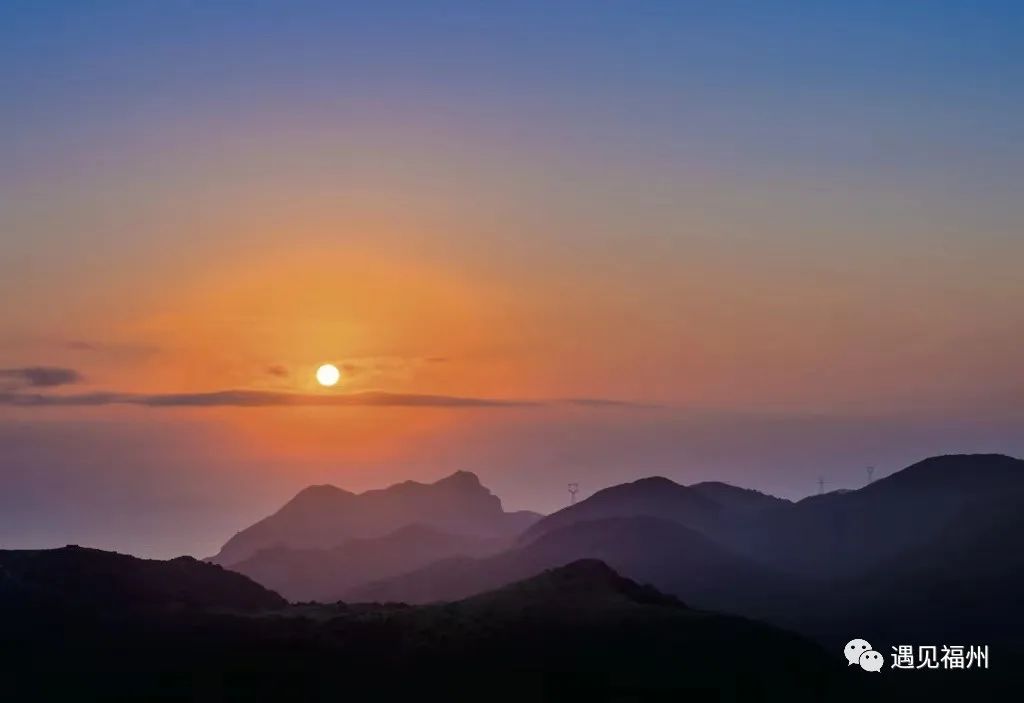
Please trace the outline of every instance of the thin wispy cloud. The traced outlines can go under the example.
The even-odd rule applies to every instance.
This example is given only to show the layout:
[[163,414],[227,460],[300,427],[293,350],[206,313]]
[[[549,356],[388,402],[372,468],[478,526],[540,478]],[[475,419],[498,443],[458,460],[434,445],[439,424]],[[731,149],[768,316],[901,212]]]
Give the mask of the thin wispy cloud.
[[533,408],[563,405],[577,405],[587,407],[628,408],[650,408],[655,406],[618,400],[597,398],[542,400],[489,398],[428,394],[417,394],[371,391],[342,394],[318,394],[236,389],[218,391],[187,393],[142,394],[101,391],[75,394],[52,394],[8,391],[0,394],[0,405],[19,407],[87,407],[121,405],[155,407],[278,407],[301,406],[429,407],[444,408]]
[[[579,397],[546,399],[494,398],[440,394],[420,394],[372,390],[344,393],[313,393],[260,389],[228,389],[182,393],[137,393],[112,390],[91,390],[87,392],[47,392],[52,388],[78,383],[83,380],[83,375],[75,369],[62,367],[27,366],[15,368],[0,369],[0,406],[32,408],[37,407],[92,407],[118,405],[153,407],[253,407],[330,406],[472,408],[529,408],[563,406],[574,406],[598,408],[653,408],[657,406],[627,400],[593,397]],[[284,379],[292,374],[286,365],[278,363],[265,368],[268,375]],[[347,363],[343,368],[348,375],[355,375],[366,369]]]
[[625,400],[587,397],[579,397],[575,398],[566,398],[559,401],[564,404],[585,407],[629,408],[646,409],[656,409],[666,407],[662,405]]
[[56,346],[62,349],[72,351],[122,357],[145,357],[156,353],[160,350],[152,345],[132,343],[99,341],[84,339],[73,339],[59,342]]
[[340,361],[334,362],[348,378],[361,377],[365,378],[370,377],[382,378],[395,377],[404,377],[427,365],[434,365],[448,362],[449,358],[435,356],[429,357],[417,356],[384,355],[350,358]]
[[81,374],[73,369],[61,367],[37,366],[28,367],[0,369],[0,381],[7,381],[7,384],[17,387],[53,387],[77,383],[82,380]]
[[542,405],[534,401],[509,400],[440,395],[394,393],[374,391],[334,395],[245,390],[225,390],[208,392],[172,394],[142,394],[107,392],[62,395],[16,392],[0,393],[0,404],[21,407],[81,407],[115,405],[130,405],[154,407],[273,407],[296,406],[366,406],[389,407],[473,407],[477,408],[526,407]]

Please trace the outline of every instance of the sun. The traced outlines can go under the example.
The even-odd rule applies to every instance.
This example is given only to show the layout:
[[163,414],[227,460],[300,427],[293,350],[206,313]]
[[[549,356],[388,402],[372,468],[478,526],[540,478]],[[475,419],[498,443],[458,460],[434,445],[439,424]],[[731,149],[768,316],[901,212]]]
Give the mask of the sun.
[[328,387],[336,385],[340,379],[341,374],[338,368],[332,364],[323,364],[316,370],[316,378],[319,384],[323,386]]

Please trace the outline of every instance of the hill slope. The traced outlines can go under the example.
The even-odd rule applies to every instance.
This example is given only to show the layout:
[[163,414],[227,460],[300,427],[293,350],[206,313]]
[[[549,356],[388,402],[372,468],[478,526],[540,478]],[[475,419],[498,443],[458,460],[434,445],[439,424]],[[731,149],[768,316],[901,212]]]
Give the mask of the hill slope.
[[786,622],[824,640],[839,641],[853,628],[869,625],[877,636],[898,640],[909,632],[928,641],[967,641],[979,639],[1024,651],[1024,613],[1018,605],[1024,587],[1024,493],[1008,493],[998,501],[973,506],[959,513],[948,525],[923,544],[911,548],[865,572],[834,583],[814,601],[809,601],[802,616]]
[[[20,642],[3,660],[4,691],[15,700],[336,700],[344,698],[383,700],[591,701],[738,700],[783,697],[787,700],[818,700],[837,690],[841,662],[800,637],[746,620],[693,610],[673,599],[622,577],[600,562],[584,560],[458,603],[421,607],[353,606],[294,606],[265,615],[232,613],[193,605],[175,610],[131,608],[97,611],[86,605],[60,610],[18,607],[18,595],[0,592],[0,605],[6,605],[5,634]],[[104,580],[100,569],[95,580],[78,582],[86,592],[101,590]],[[102,563],[107,557],[94,553],[79,555],[89,562]]]
[[331,549],[301,549],[282,547],[261,550],[249,558],[233,565],[232,569],[275,591],[291,601],[335,602],[351,588],[376,580],[386,578],[419,568],[437,560],[458,556],[481,556],[497,551],[505,544],[504,540],[451,534],[421,525],[409,525],[381,537],[353,539]]
[[1004,496],[1024,493],[1024,461],[1001,455],[954,455],[927,459],[858,490],[811,497],[785,509],[766,512],[742,528],[721,536],[722,540],[751,557],[791,572],[817,578],[849,578],[878,566],[934,539],[967,509],[1003,502]]
[[686,487],[663,477],[650,477],[604,489],[580,502],[539,520],[524,533],[519,541],[527,542],[547,532],[576,523],[603,519],[644,516],[668,520],[704,532],[713,532],[735,521],[744,521],[762,512],[790,505],[788,501],[748,489],[739,488],[721,482],[708,482]]
[[433,527],[446,532],[484,537],[509,537],[524,529],[539,516],[527,512],[505,513],[499,499],[483,486],[473,473],[459,471],[430,485],[409,481],[381,489],[355,494],[333,486],[312,486],[303,490],[274,514],[241,531],[231,538],[210,561],[225,565],[234,565],[251,557],[262,549],[285,547],[299,549],[331,549],[351,539],[379,537],[405,526],[416,524]]
[[543,534],[524,546],[484,559],[448,559],[410,573],[355,589],[347,594],[348,599],[421,603],[456,600],[581,559],[599,559],[627,577],[651,584],[700,607],[750,614],[773,611],[775,601],[795,596],[800,591],[797,584],[721,547],[695,531],[670,521],[647,517],[628,517],[575,523]]
[[182,557],[168,561],[148,560],[100,550],[69,546],[60,549],[0,551],[0,604],[22,603],[53,604],[79,608],[117,610],[134,607],[155,608],[224,608],[241,611],[250,611],[280,608],[287,604],[284,599],[241,575],[189,557]]

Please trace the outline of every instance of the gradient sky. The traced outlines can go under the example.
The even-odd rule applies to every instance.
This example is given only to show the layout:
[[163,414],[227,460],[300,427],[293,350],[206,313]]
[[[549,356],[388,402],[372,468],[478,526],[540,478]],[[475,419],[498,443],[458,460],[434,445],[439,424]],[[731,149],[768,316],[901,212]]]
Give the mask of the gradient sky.
[[[311,482],[329,482],[356,490],[472,469],[513,508],[555,509],[564,503],[566,481],[579,481],[583,492],[654,473],[686,482],[715,478],[796,498],[816,490],[818,475],[832,487],[857,486],[871,463],[881,476],[929,454],[963,451],[1024,452],[1024,231],[1024,10],[1018,2],[926,2],[4,2],[0,11],[0,548],[86,544],[148,555],[205,554]],[[346,380],[331,392],[316,387],[311,373],[328,360],[342,366]]]

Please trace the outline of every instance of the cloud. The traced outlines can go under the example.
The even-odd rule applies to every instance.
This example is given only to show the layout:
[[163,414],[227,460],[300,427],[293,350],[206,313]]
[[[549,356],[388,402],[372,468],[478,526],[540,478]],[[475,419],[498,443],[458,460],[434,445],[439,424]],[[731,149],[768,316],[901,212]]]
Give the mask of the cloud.
[[62,367],[48,367],[39,366],[31,367],[0,369],[0,379],[11,379],[16,387],[52,387],[76,383],[82,380],[82,376],[76,370]]
[[146,344],[118,342],[97,341],[85,339],[62,340],[58,345],[64,349],[73,351],[123,356],[140,357],[152,355],[160,351],[158,347]]
[[81,407],[115,405],[130,405],[152,407],[263,407],[318,406],[412,407],[465,408],[528,408],[573,405],[596,408],[657,408],[661,406],[619,400],[595,398],[577,398],[548,400],[501,399],[429,394],[415,394],[372,391],[341,394],[314,394],[273,391],[232,389],[218,391],[190,393],[141,394],[112,392],[99,392],[61,395],[7,391],[0,393],[0,405],[23,407]]
[[656,409],[666,407],[658,404],[645,403],[613,399],[597,398],[584,398],[569,398],[561,399],[559,402],[570,405],[586,407],[630,408],[645,409]]
[[271,407],[294,406],[340,406],[489,408],[532,407],[544,404],[534,401],[495,399],[439,395],[393,393],[374,391],[338,395],[289,393],[269,391],[235,390],[174,394],[141,394],[102,392],[84,394],[56,395],[8,392],[0,393],[0,405],[23,407],[77,407],[115,405],[132,405],[154,407]]
[[270,375],[281,378],[287,377],[289,375],[289,371],[287,367],[281,364],[275,364],[268,367],[266,371]]
[[437,356],[424,357],[420,356],[381,355],[377,356],[352,357],[342,361],[334,362],[347,378],[366,377],[407,377],[423,366],[447,363],[451,360],[447,357]]
[[361,366],[350,362],[341,364],[340,369],[347,378],[353,378],[364,373],[365,369]]

